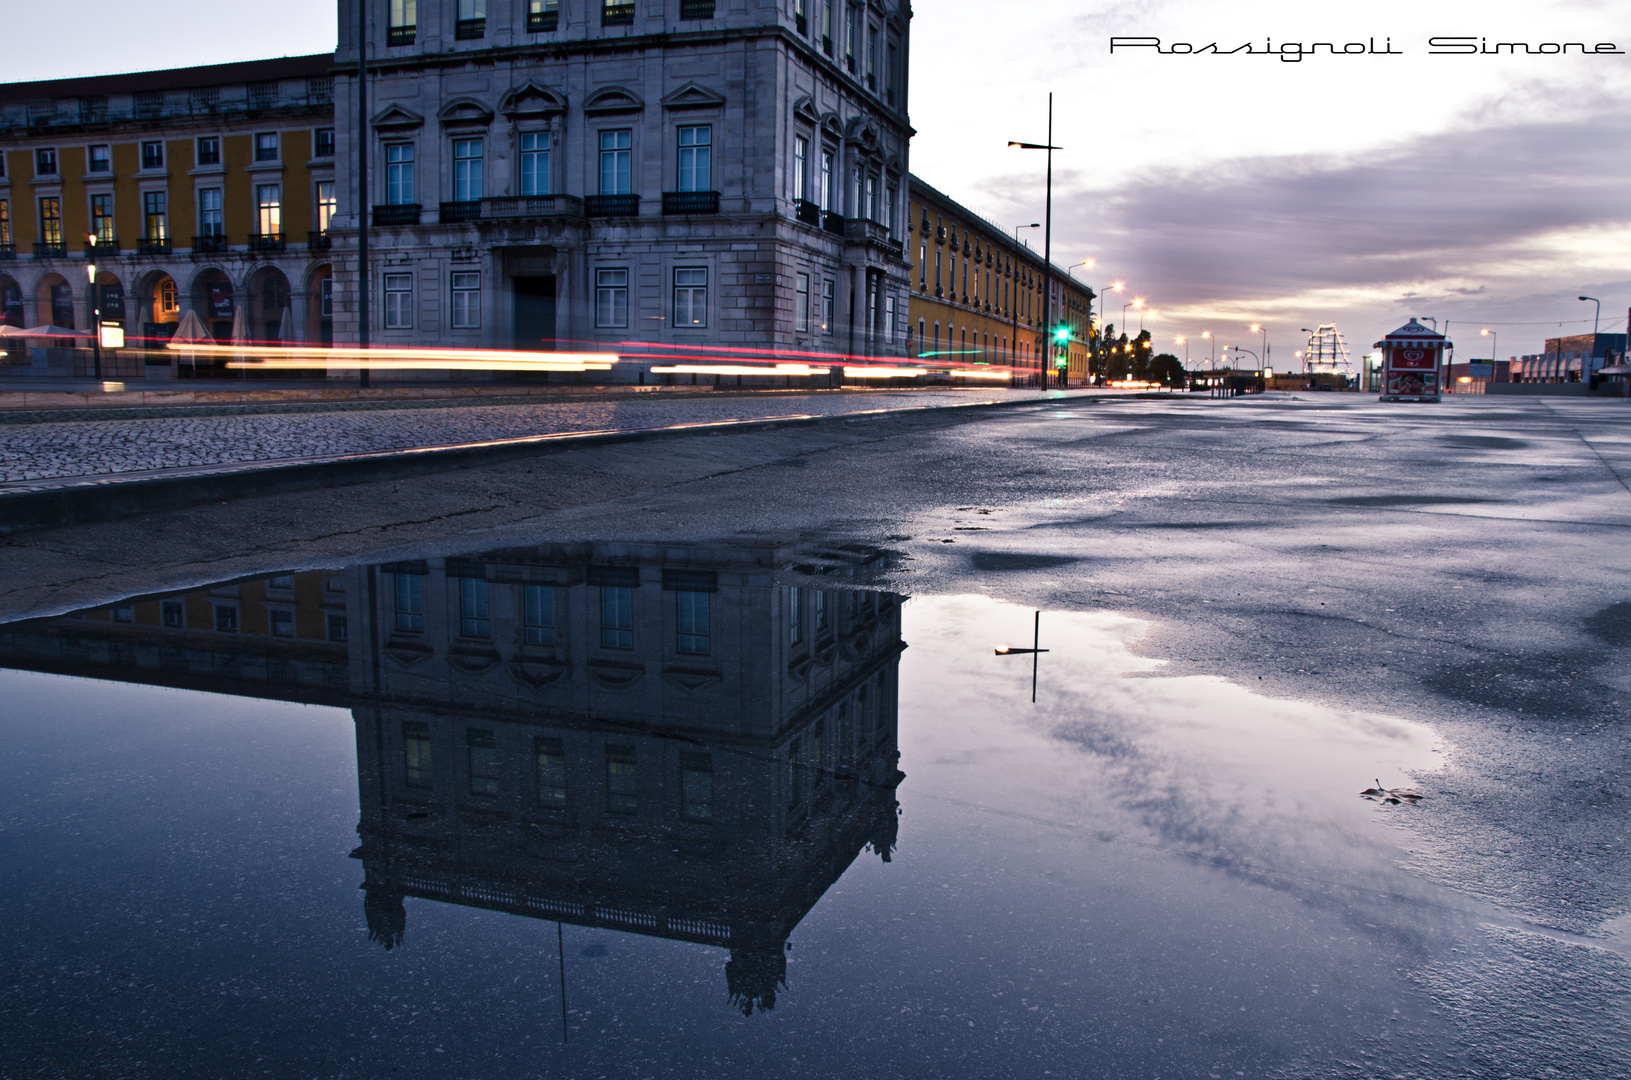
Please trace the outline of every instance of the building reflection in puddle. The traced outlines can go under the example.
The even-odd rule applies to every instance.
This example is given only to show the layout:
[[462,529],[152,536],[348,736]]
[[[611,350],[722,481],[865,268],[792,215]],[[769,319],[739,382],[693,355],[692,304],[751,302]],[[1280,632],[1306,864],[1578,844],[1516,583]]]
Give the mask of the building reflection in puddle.
[[406,897],[725,948],[729,998],[743,1013],[772,1008],[785,976],[787,937],[865,848],[888,860],[895,843],[898,787],[897,670],[902,644],[899,596],[856,586],[869,553],[799,553],[787,546],[690,547],[586,544],[509,549],[473,556],[271,575],[0,627],[0,664],[10,667],[351,708],[356,730],[364,904],[369,937],[389,949],[412,944]]

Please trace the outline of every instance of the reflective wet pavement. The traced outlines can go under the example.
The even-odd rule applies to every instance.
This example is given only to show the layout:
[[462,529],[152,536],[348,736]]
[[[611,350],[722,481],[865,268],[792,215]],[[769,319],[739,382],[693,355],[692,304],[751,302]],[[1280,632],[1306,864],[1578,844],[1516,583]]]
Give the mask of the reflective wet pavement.
[[[1513,981],[1519,921],[1434,884],[1413,865],[1432,843],[1411,822],[1418,808],[1357,799],[1357,779],[1395,786],[1441,769],[1448,747],[1426,726],[1378,713],[1273,699],[1216,676],[1176,676],[1136,650],[1149,625],[1115,612],[1044,611],[1032,705],[1032,657],[994,651],[1031,640],[1034,612],[984,595],[901,596],[889,588],[899,555],[865,545],[649,545],[581,542],[260,577],[0,628],[6,743],[0,804],[5,865],[4,1073],[8,1076],[722,1076],[1138,1076],[1505,1075],[1452,1014],[1520,1015],[1582,1075],[1615,1075],[1619,1049],[1547,1011],[1549,958]],[[1575,982],[1603,966],[1569,956]],[[1596,952],[1553,933],[1546,948]]]

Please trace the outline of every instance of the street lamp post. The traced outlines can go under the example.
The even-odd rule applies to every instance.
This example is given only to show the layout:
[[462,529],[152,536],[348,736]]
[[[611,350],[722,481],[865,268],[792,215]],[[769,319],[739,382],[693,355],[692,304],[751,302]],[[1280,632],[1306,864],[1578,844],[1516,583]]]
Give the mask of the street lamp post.
[[1587,356],[1582,360],[1582,379],[1589,387],[1591,379],[1590,374],[1591,359],[1594,357],[1598,343],[1597,339],[1600,320],[1600,301],[1595,298],[1584,296],[1578,296],[1579,301],[1592,301],[1596,306],[1594,320],[1594,327],[1592,344]]
[[[1491,371],[1491,381],[1493,381],[1494,375],[1494,370],[1493,366],[1498,355],[1498,332],[1486,328],[1481,330],[1481,336],[1492,336]],[[1595,347],[1595,339],[1592,347]]]
[[370,382],[367,351],[370,343],[369,306],[369,261],[368,240],[370,220],[368,169],[371,128],[367,113],[368,0],[358,0],[357,42],[358,54],[358,113],[352,128],[355,133],[357,186],[356,203],[358,218],[358,266],[357,281],[358,343],[360,351],[359,388],[369,388]]
[[94,234],[89,234],[87,238],[86,252],[89,295],[89,310],[92,338],[94,379],[100,381],[102,377],[100,350],[100,298],[96,280],[98,269],[95,263],[95,248],[96,238]]
[[[1052,151],[1062,148],[1052,145],[1053,113],[1053,95],[1050,91],[1048,101],[1048,126],[1046,143],[1038,144],[1010,141],[1009,146],[1028,150],[1035,149],[1045,150],[1047,154],[1044,231],[1044,275],[1043,306],[1041,324],[1044,341],[1051,341],[1050,316],[1051,284],[1051,209]],[[1044,389],[1047,383],[1046,361],[1051,351],[1051,344],[1047,354],[1042,355],[1041,384]]]

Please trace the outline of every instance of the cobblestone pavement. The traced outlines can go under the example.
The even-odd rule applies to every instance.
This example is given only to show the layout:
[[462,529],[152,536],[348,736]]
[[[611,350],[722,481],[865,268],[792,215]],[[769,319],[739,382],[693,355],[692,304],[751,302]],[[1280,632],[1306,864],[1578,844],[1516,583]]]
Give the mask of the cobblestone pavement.
[[221,415],[37,423],[0,429],[0,483],[260,461],[272,461],[462,443],[564,432],[639,428],[804,414],[833,414],[1042,397],[1037,392],[996,390],[843,394],[833,393],[643,400],[539,403],[289,414]]

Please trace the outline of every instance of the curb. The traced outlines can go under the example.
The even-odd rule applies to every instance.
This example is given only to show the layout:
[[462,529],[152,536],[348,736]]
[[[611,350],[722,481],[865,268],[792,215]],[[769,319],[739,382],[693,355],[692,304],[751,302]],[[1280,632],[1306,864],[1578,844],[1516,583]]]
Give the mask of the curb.
[[106,474],[89,478],[28,482],[0,492],[0,536],[84,523],[113,521],[143,513],[187,508],[227,500],[421,476],[568,450],[704,435],[771,430],[778,427],[809,427],[946,413],[953,416],[981,410],[1107,400],[1087,394],[1079,396],[880,409],[829,415],[804,414],[636,429],[554,433],[485,442],[446,445],[277,462],[258,462],[136,474]]

